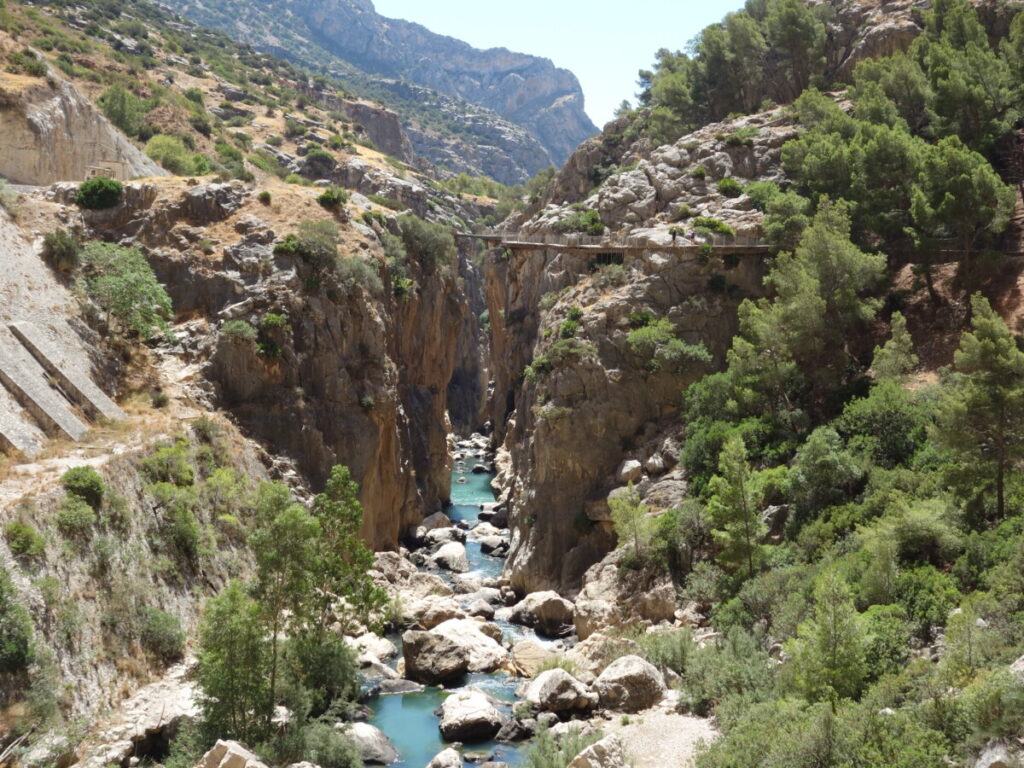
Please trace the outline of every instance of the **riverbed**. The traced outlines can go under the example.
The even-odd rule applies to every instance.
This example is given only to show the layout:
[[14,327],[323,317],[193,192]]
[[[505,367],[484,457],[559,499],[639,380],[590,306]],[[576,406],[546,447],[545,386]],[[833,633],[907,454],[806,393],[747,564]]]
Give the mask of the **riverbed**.
[[[438,725],[440,720],[434,713],[448,695],[464,687],[475,687],[506,703],[505,713],[510,714],[515,698],[514,690],[523,680],[501,672],[471,674],[465,678],[460,686],[447,688],[428,686],[423,692],[397,695],[374,696],[367,703],[374,713],[372,723],[386,734],[399,753],[401,759],[394,765],[411,768],[424,768],[436,754],[451,745],[443,740]],[[478,465],[485,465],[483,456],[473,456],[471,452],[468,457],[456,463],[453,473],[451,492],[452,506],[446,511],[454,523],[465,523],[470,529],[478,524],[481,506],[495,501],[491,487],[492,473],[472,470]],[[490,759],[513,766],[523,766],[522,746],[490,741],[464,745],[462,751],[465,766],[474,766],[466,758],[467,753],[483,753],[492,755]],[[504,563],[502,559],[483,554],[479,543],[469,536],[465,546],[470,569],[468,577],[491,578],[500,576]],[[532,630],[497,621],[505,633],[506,639],[514,642],[523,637],[534,637]],[[455,578],[447,572],[438,572],[446,581],[452,582]],[[460,446],[460,453],[467,454],[467,446]],[[400,637],[393,638],[400,649]]]

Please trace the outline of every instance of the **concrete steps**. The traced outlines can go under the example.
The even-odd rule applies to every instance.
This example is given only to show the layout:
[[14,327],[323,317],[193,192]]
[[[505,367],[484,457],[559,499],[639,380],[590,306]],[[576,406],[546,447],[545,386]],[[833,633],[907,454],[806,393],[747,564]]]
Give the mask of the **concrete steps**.
[[46,437],[61,437],[77,441],[85,437],[89,429],[80,412],[92,419],[104,418],[115,420],[124,418],[124,414],[110,398],[95,385],[86,373],[70,363],[44,328],[30,323],[17,322],[0,329],[0,448],[3,452],[18,451],[30,458],[38,454]]

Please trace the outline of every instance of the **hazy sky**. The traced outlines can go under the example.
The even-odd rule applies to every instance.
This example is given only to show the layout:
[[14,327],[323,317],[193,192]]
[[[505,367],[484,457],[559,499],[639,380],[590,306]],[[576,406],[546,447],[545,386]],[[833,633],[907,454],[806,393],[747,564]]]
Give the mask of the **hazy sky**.
[[583,86],[588,114],[600,129],[624,98],[635,101],[637,71],[650,67],[658,48],[681,49],[704,27],[743,5],[743,0],[628,0],[619,3],[608,0],[518,0],[513,3],[494,3],[483,0],[375,0],[377,11],[385,16],[418,22],[436,32],[458,38],[480,48],[498,47],[549,58],[558,66],[574,71]]

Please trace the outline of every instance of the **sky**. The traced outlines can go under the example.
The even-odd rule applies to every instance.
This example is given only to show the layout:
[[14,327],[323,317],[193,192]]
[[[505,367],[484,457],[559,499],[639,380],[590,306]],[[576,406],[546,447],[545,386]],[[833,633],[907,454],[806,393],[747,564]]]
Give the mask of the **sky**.
[[435,32],[461,39],[478,48],[502,47],[551,59],[556,65],[573,71],[584,89],[586,111],[599,128],[610,119],[623,98],[635,102],[637,72],[651,67],[658,48],[681,50],[701,29],[744,5],[742,0],[575,0],[517,0],[513,3],[495,3],[484,0],[374,0],[378,12],[386,17],[406,19],[422,24]]

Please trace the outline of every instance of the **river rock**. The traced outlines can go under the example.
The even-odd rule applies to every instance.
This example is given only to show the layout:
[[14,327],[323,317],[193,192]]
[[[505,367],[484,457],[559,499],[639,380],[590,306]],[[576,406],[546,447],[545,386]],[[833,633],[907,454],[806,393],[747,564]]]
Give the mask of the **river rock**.
[[542,591],[529,594],[513,607],[511,622],[534,628],[538,633],[553,637],[562,636],[573,623],[574,608],[573,603],[563,598],[553,591]]
[[498,710],[493,699],[485,693],[473,688],[467,688],[450,695],[441,706],[441,718],[439,726],[443,737],[449,741],[473,742],[485,741],[494,737],[505,723],[505,718]]
[[426,545],[431,546],[436,546],[454,542],[464,543],[467,538],[467,532],[461,528],[450,526],[451,527],[437,528],[427,532],[424,538]]
[[469,672],[489,672],[506,666],[509,660],[509,652],[500,644],[501,630],[495,625],[468,619],[451,619],[435,627],[430,633],[447,639],[457,646],[466,654]]
[[396,750],[382,731],[369,723],[361,722],[353,722],[345,728],[347,735],[351,738],[358,748],[363,762],[367,764],[388,765],[397,761],[399,756]]
[[621,740],[615,734],[604,738],[585,749],[569,763],[568,768],[631,768],[631,763],[627,757]]
[[423,630],[429,630],[446,621],[455,618],[464,618],[465,614],[453,598],[433,595],[412,601],[407,604],[403,602],[402,614],[404,622],[408,624],[418,624]]
[[532,677],[538,674],[545,663],[556,657],[555,653],[545,648],[533,640],[526,639],[518,642],[512,647],[512,661],[518,673],[526,677]]
[[650,707],[659,702],[663,696],[666,688],[663,676],[654,666],[638,656],[628,655],[615,660],[598,676],[595,686],[602,707],[625,712],[637,712]]
[[403,659],[405,663],[405,674],[410,679],[428,684],[438,684],[453,681],[463,676],[469,669],[469,653],[466,647],[445,634],[414,630],[408,630],[403,635]]
[[465,546],[459,542],[453,541],[441,546],[435,554],[431,556],[430,560],[437,567],[454,572],[463,573],[469,571],[469,566]]
[[448,748],[436,755],[427,766],[427,768],[463,768],[463,762],[458,751],[452,748]]
[[502,536],[487,536],[480,539],[481,553],[488,555],[498,555],[508,551],[508,539]]
[[389,639],[369,632],[354,638],[345,638],[346,643],[360,654],[368,654],[380,661],[391,659],[399,653],[396,647]]
[[375,692],[379,695],[401,695],[409,693],[417,693],[424,689],[423,685],[407,679],[398,678],[381,681],[375,688]]
[[489,620],[493,619],[495,611],[494,607],[489,603],[479,597],[471,603],[467,609],[469,616],[476,617],[480,617]]
[[436,529],[452,527],[452,522],[450,518],[442,512],[438,511],[430,515],[423,520],[417,528],[417,538],[423,538],[428,533]]
[[214,746],[203,756],[197,768],[268,768],[265,764],[252,752],[236,741],[218,740]]
[[566,712],[574,710],[589,710],[598,704],[598,696],[579,681],[563,669],[556,668],[542,672],[534,679],[525,685],[523,698],[536,709],[553,712]]

